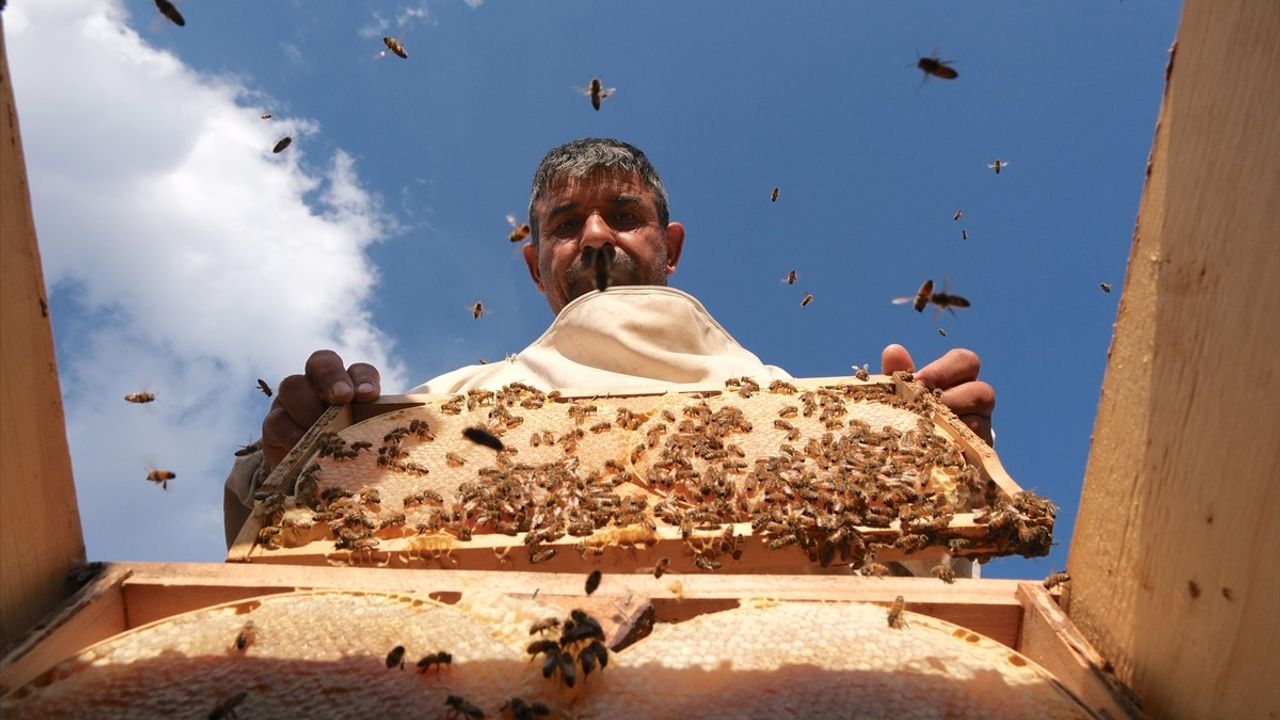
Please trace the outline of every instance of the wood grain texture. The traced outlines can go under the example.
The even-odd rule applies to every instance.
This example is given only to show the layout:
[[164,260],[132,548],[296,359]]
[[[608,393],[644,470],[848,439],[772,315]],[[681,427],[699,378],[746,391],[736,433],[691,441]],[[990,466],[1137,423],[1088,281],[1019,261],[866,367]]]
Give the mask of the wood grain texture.
[[1280,123],[1280,81],[1280,4],[1266,0],[1187,0],[1170,66],[1104,384],[1069,565],[1073,581],[1070,616],[1155,717],[1280,717],[1280,561],[1280,415],[1275,397],[1280,390],[1280,331],[1274,312],[1280,305]]
[[68,571],[86,558],[73,482],[46,295],[28,189],[18,123],[3,41],[3,25],[0,17],[0,164],[0,499],[0,648],[6,648],[66,597],[64,579]]

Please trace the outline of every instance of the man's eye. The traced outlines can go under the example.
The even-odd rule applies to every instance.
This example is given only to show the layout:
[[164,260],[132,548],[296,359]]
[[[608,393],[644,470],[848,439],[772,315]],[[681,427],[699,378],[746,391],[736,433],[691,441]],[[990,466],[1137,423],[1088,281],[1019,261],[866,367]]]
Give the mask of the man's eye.
[[576,221],[570,220],[565,220],[556,225],[554,232],[560,235],[563,235],[571,233],[576,229]]
[[638,218],[634,213],[628,212],[620,212],[615,215],[615,222],[621,225],[632,225],[638,222]]

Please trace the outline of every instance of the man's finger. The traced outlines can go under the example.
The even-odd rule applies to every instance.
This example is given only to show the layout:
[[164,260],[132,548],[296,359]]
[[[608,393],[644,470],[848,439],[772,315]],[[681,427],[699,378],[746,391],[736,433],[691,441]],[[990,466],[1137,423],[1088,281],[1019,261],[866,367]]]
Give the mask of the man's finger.
[[367,363],[354,363],[347,371],[355,387],[354,399],[358,402],[370,402],[376,400],[380,395],[380,373],[374,366]]
[[980,381],[975,381],[962,384],[943,392],[940,398],[941,402],[962,418],[970,415],[990,418],[995,408],[996,400],[994,388],[990,384]]
[[341,358],[336,352],[329,350],[320,350],[313,353],[307,360],[305,374],[319,396],[328,404],[342,404],[350,402],[355,394],[355,386]]
[[882,374],[891,374],[898,371],[914,372],[914,362],[905,347],[899,344],[891,344],[882,350]]
[[268,467],[275,467],[288,453],[306,432],[306,428],[295,422],[284,408],[276,405],[267,415],[262,424],[262,448]]
[[971,350],[956,348],[951,350],[940,358],[930,363],[916,373],[914,378],[928,387],[946,390],[977,379],[981,366],[980,358]]

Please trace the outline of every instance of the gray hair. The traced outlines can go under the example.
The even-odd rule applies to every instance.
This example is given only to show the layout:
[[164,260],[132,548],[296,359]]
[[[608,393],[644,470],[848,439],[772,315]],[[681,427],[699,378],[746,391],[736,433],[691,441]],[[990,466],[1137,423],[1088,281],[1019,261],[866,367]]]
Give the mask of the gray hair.
[[668,195],[656,169],[642,151],[627,143],[612,138],[584,138],[566,143],[551,150],[545,155],[534,174],[528,212],[533,244],[539,242],[539,230],[534,205],[549,186],[565,177],[585,178],[602,169],[608,168],[638,174],[644,183],[654,194],[660,227],[665,229],[669,221]]

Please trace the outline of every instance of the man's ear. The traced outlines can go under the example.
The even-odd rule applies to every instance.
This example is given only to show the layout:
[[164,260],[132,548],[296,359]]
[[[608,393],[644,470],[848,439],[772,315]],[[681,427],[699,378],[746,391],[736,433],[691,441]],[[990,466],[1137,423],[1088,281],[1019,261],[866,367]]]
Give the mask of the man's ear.
[[523,255],[529,271],[530,276],[538,290],[545,293],[540,277],[537,246],[533,243],[526,243],[522,249]]
[[682,224],[678,222],[672,222],[667,225],[665,236],[665,241],[667,248],[667,266],[666,271],[668,275],[674,274],[677,266],[680,259],[685,235],[685,231]]

